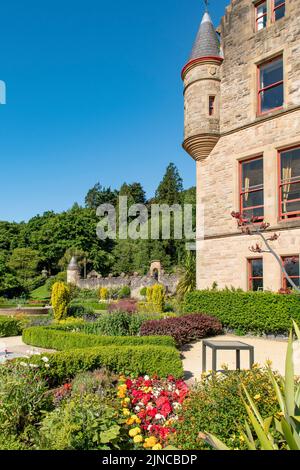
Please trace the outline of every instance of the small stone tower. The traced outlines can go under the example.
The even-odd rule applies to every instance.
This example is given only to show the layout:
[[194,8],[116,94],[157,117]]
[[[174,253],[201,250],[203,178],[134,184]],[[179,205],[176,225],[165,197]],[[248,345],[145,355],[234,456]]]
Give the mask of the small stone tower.
[[80,270],[77,262],[77,258],[74,256],[73,256],[68,266],[67,271],[67,283],[75,285],[77,285],[79,280],[80,280]]
[[223,60],[219,39],[212,22],[209,13],[205,11],[193,48],[190,58],[188,62],[183,69],[182,73],[182,77],[184,84],[185,120],[184,125],[184,138],[183,147],[195,161],[200,161],[208,157],[220,138],[220,88],[221,76],[220,71]]

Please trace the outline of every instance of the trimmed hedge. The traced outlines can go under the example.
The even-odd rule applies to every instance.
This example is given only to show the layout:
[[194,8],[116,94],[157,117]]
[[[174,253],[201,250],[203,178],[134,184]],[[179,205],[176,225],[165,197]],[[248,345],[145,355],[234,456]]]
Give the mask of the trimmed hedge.
[[[176,348],[152,345],[124,346],[121,347],[117,346],[109,345],[83,349],[75,349],[54,353],[46,353],[42,356],[33,356],[28,360],[18,359],[19,362],[26,362],[39,365],[41,372],[46,378],[51,387],[59,385],[74,377],[77,373],[85,371],[91,371],[103,367],[109,368],[107,369],[118,374],[133,375],[138,376],[147,374],[151,376],[155,375],[162,378],[172,375],[177,378],[183,377],[183,368],[179,352]],[[45,358],[46,356],[49,360],[45,367]]]
[[34,327],[23,330],[23,341],[27,344],[34,346],[48,349],[65,350],[76,348],[89,348],[99,346],[121,346],[123,352],[123,346],[134,346],[147,345],[170,347],[175,348],[175,341],[170,337],[166,336],[162,337],[152,336],[154,337],[130,337],[124,336],[120,337],[114,336],[102,336],[80,333],[66,332],[45,327]]
[[216,318],[205,315],[200,315],[196,314],[194,315],[189,315],[178,317],[159,320],[148,321],[143,324],[141,328],[141,335],[146,337],[149,335],[168,335],[173,337],[179,347],[180,346],[210,336],[214,336],[222,333],[222,324]]
[[233,329],[238,329],[244,332],[267,333],[279,334],[288,332],[292,326],[292,319],[300,323],[300,296],[296,294],[285,295],[268,292],[233,292],[225,290],[223,291],[207,291],[197,291],[187,294],[184,299],[183,310],[186,313],[203,313],[215,316],[222,322],[223,326]]
[[21,334],[22,332],[22,326],[21,322],[14,318],[10,317],[0,316],[0,337],[8,337],[17,336]]

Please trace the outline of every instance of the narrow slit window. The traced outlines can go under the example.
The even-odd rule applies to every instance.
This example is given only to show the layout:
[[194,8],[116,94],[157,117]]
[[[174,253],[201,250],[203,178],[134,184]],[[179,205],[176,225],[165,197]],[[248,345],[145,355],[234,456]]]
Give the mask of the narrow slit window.
[[284,103],[284,87],[283,64],[283,57],[280,56],[259,66],[258,70],[259,74],[258,106],[258,110],[259,114],[262,114],[282,108]]
[[273,0],[273,17],[274,21],[276,21],[284,17],[285,16],[286,4],[285,0]]
[[259,31],[267,27],[267,20],[268,16],[267,11],[267,1],[263,1],[258,4],[257,4],[255,8],[256,12],[256,31]]
[[210,96],[209,99],[209,116],[213,116],[215,113],[215,96]]

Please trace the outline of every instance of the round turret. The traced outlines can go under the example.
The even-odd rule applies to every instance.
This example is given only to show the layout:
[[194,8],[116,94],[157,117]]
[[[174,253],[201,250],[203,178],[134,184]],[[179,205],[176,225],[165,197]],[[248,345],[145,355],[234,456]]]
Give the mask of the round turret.
[[68,266],[67,271],[67,282],[70,284],[78,285],[77,284],[80,279],[80,270],[77,262],[77,258],[74,256],[73,256]]
[[185,110],[184,133],[183,148],[197,161],[207,158],[217,143],[220,137],[220,96],[221,68],[223,58],[218,37],[209,14],[206,12],[203,17],[191,55],[188,62],[183,69],[182,73],[182,77],[184,84],[184,106]]

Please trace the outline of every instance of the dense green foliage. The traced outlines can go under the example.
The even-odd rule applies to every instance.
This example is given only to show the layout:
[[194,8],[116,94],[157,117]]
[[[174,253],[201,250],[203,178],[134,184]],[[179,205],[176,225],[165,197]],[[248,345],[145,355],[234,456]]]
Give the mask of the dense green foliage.
[[[155,344],[135,345],[112,345],[111,344],[91,348],[73,349],[50,354],[50,353],[45,354],[49,359],[49,369],[44,371],[45,375],[53,385],[62,383],[68,379],[74,377],[78,372],[94,370],[101,367],[106,367],[113,372],[120,373],[132,374],[136,376],[148,374],[152,375],[156,374],[160,377],[165,377],[172,375],[179,378],[183,376],[183,370],[179,352],[175,347],[154,345]],[[42,359],[38,356],[30,358],[30,362],[36,364],[42,364]]]
[[[51,349],[62,350],[67,350],[75,348],[84,348],[98,346],[106,346],[115,345],[120,346],[151,345],[175,347],[174,341],[171,337],[165,336],[148,336],[144,337],[134,336],[102,336],[84,333],[80,333],[58,329],[57,330],[55,325],[52,327],[36,327],[28,328],[23,331],[23,339],[25,343],[33,346]],[[69,325],[65,325],[65,329],[69,329]],[[80,327],[80,325],[76,325],[76,327]]]
[[275,415],[279,410],[275,392],[272,386],[272,382],[266,370],[254,369],[250,371],[229,372],[225,375],[214,375],[199,383],[192,391],[189,398],[184,403],[182,412],[176,427],[175,446],[181,449],[202,449],[210,447],[199,437],[199,433],[210,433],[216,435],[232,449],[246,449],[245,443],[241,436],[241,429],[248,415],[243,402],[241,383],[245,385],[253,396],[261,413],[264,418]]
[[0,338],[2,337],[6,337],[17,336],[21,334],[22,330],[22,325],[20,321],[11,317],[1,316],[0,317]]
[[289,331],[292,326],[292,319],[300,322],[300,296],[295,294],[289,295],[284,295],[267,292],[232,292],[228,290],[221,291],[213,290],[191,292],[185,296],[183,309],[185,313],[203,313],[215,316],[222,322],[223,326],[243,332],[268,333],[285,333]]
[[75,253],[79,256],[79,264],[83,271],[94,269],[105,276],[111,273],[119,275],[123,272],[127,273],[138,272],[143,274],[148,271],[151,260],[160,259],[167,271],[172,271],[176,266],[181,264],[185,256],[185,240],[110,240],[102,241],[96,235],[96,229],[99,219],[95,211],[99,204],[108,203],[118,206],[117,197],[120,195],[128,197],[128,204],[137,203],[146,203],[148,207],[150,203],[159,203],[179,204],[188,203],[195,204],[195,188],[184,191],[182,187],[182,182],[175,165],[170,165],[158,188],[155,198],[146,201],[145,193],[140,183],[123,184],[119,190],[104,188],[99,184],[95,185],[87,194],[84,208],[75,203],[72,208],[61,213],[55,213],[51,211],[38,215],[27,222],[18,223],[0,222],[0,295],[11,297],[19,295],[23,292],[27,294],[45,283],[41,273],[45,267],[52,276],[65,269],[71,255]]
[[113,449],[118,450],[122,444],[128,441],[124,427],[122,428],[123,421],[116,410],[116,406],[99,396],[92,394],[76,395],[68,400],[64,400],[61,405],[46,416],[43,421],[40,430],[40,448],[43,450],[81,450],[85,451],[94,450],[106,450]]
[[45,394],[47,388],[46,383],[39,370],[27,366],[25,375],[24,366],[11,363],[5,366],[0,366],[0,436],[5,433],[10,434],[19,434],[23,432],[26,427],[35,422],[36,418],[41,410],[49,408],[49,398]]

